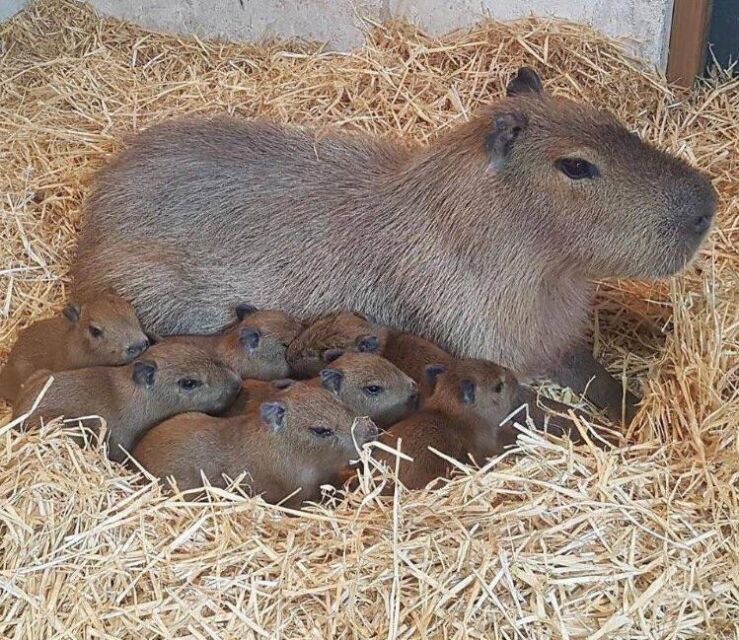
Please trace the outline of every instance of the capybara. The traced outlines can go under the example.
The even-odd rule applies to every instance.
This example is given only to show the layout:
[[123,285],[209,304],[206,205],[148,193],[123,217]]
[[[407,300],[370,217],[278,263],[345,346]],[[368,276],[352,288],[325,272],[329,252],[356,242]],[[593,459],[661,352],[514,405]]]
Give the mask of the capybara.
[[[418,408],[418,392],[416,382],[383,357],[370,353],[347,352],[333,361],[319,372],[318,376],[303,383],[312,386],[320,386],[330,391],[357,416],[368,416],[377,426],[386,426],[396,422]],[[256,381],[246,381],[242,386],[242,393],[225,415],[234,415],[244,413],[264,401],[275,398],[278,393],[295,382],[287,379],[267,383]]]
[[142,438],[134,452],[134,457],[153,475],[160,478],[173,477],[182,491],[203,486],[202,475],[214,486],[225,486],[224,475],[232,480],[247,472],[244,483],[252,495],[261,494],[267,502],[276,503],[292,496],[284,502],[287,506],[298,507],[305,501],[315,501],[321,498],[320,487],[325,484],[338,484],[342,470],[359,455],[357,447],[377,437],[377,428],[368,418],[355,419],[354,414],[326,390],[298,382],[281,392],[278,399],[263,403],[247,414],[228,418],[214,418],[201,414],[186,414],[174,417],[151,430]]
[[241,304],[236,306],[236,313],[238,321],[215,334],[207,335],[184,335],[165,337],[164,341],[180,344],[185,343],[195,344],[208,351],[240,375],[242,379],[272,380],[286,377],[289,372],[286,356],[288,346],[303,329],[302,322],[286,313],[275,310],[258,310],[253,305]]
[[105,292],[92,301],[84,303],[72,302],[66,305],[60,314],[33,324],[21,331],[4,367],[0,373],[0,397],[13,402],[23,382],[36,370],[62,371],[94,366],[111,366],[124,364],[136,358],[148,348],[149,342],[130,303],[116,295]]
[[[448,476],[453,469],[451,464],[431,451],[429,447],[459,461],[483,463],[485,459],[498,454],[515,442],[516,432],[512,426],[501,424],[512,409],[517,390],[517,381],[510,371],[488,361],[470,359],[457,361],[448,369],[443,365],[428,365],[428,374],[434,386],[433,392],[420,411],[393,426],[381,436],[380,441],[413,458],[413,462],[400,459],[398,477],[407,488],[416,489],[424,487],[434,480]],[[395,455],[378,449],[372,454],[395,468]]]
[[[235,398],[240,388],[241,381],[237,374],[198,346],[185,344],[170,344],[163,342],[151,347],[143,357],[127,365],[118,367],[93,367],[53,373],[54,380],[28,422],[32,425],[40,418],[51,419],[61,416],[68,418],[99,416],[106,421],[109,458],[116,461],[124,460],[127,452],[131,452],[138,438],[154,425],[176,414],[189,411],[197,411],[218,413],[225,410]],[[14,409],[15,417],[28,413],[47,380],[47,376],[34,376],[22,389]],[[91,426],[93,431],[98,423],[85,421],[85,426]]]
[[245,299],[307,317],[346,307],[367,315],[376,323],[424,336],[454,355],[488,359],[512,369],[521,380],[547,371],[607,409],[612,416],[631,415],[635,401],[594,359],[586,340],[594,278],[663,278],[683,269],[699,247],[714,219],[716,196],[712,185],[697,169],[641,140],[607,112],[545,92],[537,72],[523,67],[508,84],[507,95],[443,132],[429,147],[417,148],[364,136],[330,135],[226,117],[174,121],[151,127],[100,172],[88,201],[73,274],[77,293],[88,297],[110,286],[133,301],[146,328],[162,332],[205,332],[226,322],[225,305]]
[[388,329],[371,322],[361,314],[349,311],[341,311],[327,314],[309,321],[304,329],[290,344],[287,351],[287,359],[293,376],[300,378],[311,378],[317,376],[326,365],[345,353],[382,353],[388,337]]

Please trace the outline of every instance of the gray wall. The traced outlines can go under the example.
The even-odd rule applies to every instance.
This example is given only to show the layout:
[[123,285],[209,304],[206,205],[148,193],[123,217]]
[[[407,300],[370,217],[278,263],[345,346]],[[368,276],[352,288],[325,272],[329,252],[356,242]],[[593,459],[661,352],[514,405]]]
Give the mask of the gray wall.
[[[219,36],[234,40],[253,40],[266,35],[296,36],[328,42],[331,47],[344,50],[361,43],[362,17],[379,20],[402,14],[432,33],[441,33],[454,28],[471,24],[486,14],[505,21],[529,15],[554,16],[590,24],[610,35],[624,39],[632,51],[661,68],[665,67],[673,0],[292,0],[90,0],[101,12],[136,22],[153,29],[182,33],[194,32],[201,36]],[[16,11],[25,0],[0,0],[0,18]]]

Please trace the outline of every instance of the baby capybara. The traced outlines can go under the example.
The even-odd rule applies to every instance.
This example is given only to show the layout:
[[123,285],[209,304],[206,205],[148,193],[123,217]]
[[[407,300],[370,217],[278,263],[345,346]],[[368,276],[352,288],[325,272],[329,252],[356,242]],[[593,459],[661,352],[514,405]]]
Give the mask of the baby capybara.
[[[500,453],[515,442],[516,431],[509,425],[500,426],[511,410],[517,391],[517,381],[507,369],[484,360],[458,360],[447,370],[444,366],[429,365],[428,374],[434,386],[434,392],[419,412],[393,426],[381,436],[381,442],[401,451],[412,458],[413,462],[400,459],[398,477],[407,488],[418,489],[437,479],[447,477],[454,468],[449,462],[431,451],[429,447],[461,462],[483,463],[485,459]],[[372,454],[395,469],[396,460],[394,455],[378,449]]]
[[115,294],[106,292],[92,302],[67,304],[61,313],[51,318],[39,321],[21,331],[4,367],[0,373],[0,397],[13,402],[25,380],[37,370],[62,371],[94,366],[111,366],[124,364],[136,358],[147,349],[149,342],[130,303]]
[[[150,348],[144,357],[127,365],[118,367],[93,367],[47,374],[36,373],[23,388],[14,411],[16,417],[28,413],[51,375],[55,378],[32,415],[25,423],[33,425],[40,419],[48,420],[62,416],[69,418],[100,416],[107,424],[108,453],[112,460],[123,461],[141,435],[154,425],[176,414],[188,411],[197,411],[217,413],[226,409],[235,398],[242,382],[235,372],[197,346],[184,344],[171,345],[164,342]],[[97,419],[91,428],[96,432]]]
[[225,305],[247,299],[260,306],[271,304],[303,317],[343,308],[358,310],[378,323],[429,338],[456,357],[486,358],[512,369],[520,379],[549,372],[618,417],[624,403],[628,420],[636,400],[595,361],[586,339],[595,280],[614,277],[649,279],[666,277],[684,268],[710,231],[717,200],[711,183],[697,169],[645,142],[603,110],[547,93],[534,69],[522,68],[508,83],[507,95],[443,131],[428,147],[414,147],[365,136],[331,135],[227,117],[164,122],[142,133],[99,174],[89,200],[73,273],[75,290],[89,297],[112,285],[134,302],[146,328],[162,333],[207,332],[226,323]]
[[359,313],[343,311],[314,319],[291,344],[288,350],[288,361],[294,376],[316,376],[321,369],[344,353],[374,353],[382,356],[417,382],[421,398],[427,397],[431,391],[424,371],[429,364],[449,363],[454,359],[438,346],[423,338],[377,325]]
[[212,335],[172,336],[163,339],[168,342],[178,344],[194,344],[208,351],[244,378],[263,380],[273,380],[286,377],[289,372],[286,356],[288,345],[296,338],[303,328],[302,322],[286,313],[275,310],[259,310],[251,305],[241,304],[236,307],[237,322]]
[[215,486],[225,487],[224,475],[232,480],[246,474],[243,483],[252,495],[261,494],[266,501],[276,503],[284,500],[287,506],[298,507],[306,501],[317,501],[321,498],[320,487],[325,484],[338,484],[342,470],[358,456],[358,447],[377,437],[377,429],[369,419],[357,418],[328,391],[298,382],[280,393],[279,399],[263,403],[247,414],[228,418],[213,418],[203,414],[184,414],[167,421],[150,430],[141,440],[135,450],[134,457],[153,475],[160,478],[173,477],[180,490],[203,487],[203,475]]

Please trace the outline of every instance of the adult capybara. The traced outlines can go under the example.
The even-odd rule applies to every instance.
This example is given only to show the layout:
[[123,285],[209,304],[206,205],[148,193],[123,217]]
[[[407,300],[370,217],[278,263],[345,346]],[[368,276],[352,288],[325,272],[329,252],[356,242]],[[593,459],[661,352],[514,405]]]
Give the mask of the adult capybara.
[[358,447],[377,437],[377,427],[367,418],[358,419],[327,390],[297,382],[280,393],[279,399],[263,403],[250,413],[229,418],[214,418],[201,414],[183,414],[158,425],[143,437],[134,451],[134,456],[152,475],[162,478],[173,477],[181,491],[201,487],[203,474],[214,486],[225,486],[224,475],[233,480],[246,472],[244,483],[252,495],[261,494],[266,501],[274,503],[285,500],[287,506],[297,507],[306,501],[316,501],[321,498],[320,486],[326,484],[338,484],[342,470],[358,456]]
[[640,140],[613,117],[593,107],[547,94],[534,70],[523,67],[508,85],[507,95],[439,136],[429,147],[412,149],[375,138],[317,134],[271,124],[228,118],[169,122],[150,128],[99,173],[89,200],[73,275],[77,293],[88,297],[110,286],[133,301],[146,328],[162,333],[210,331],[227,322],[224,305],[244,299],[308,316],[346,307],[365,314],[377,323],[427,337],[456,356],[470,356],[502,363],[522,378],[552,369],[557,379],[582,392],[613,415],[620,415],[623,401],[629,418],[634,402],[594,359],[585,339],[594,279],[612,277],[662,278],[683,268],[700,245],[713,221],[716,197],[710,182],[694,168]]
[[[165,342],[155,345],[141,358],[128,365],[117,367],[92,367],[54,373],[54,380],[27,422],[31,426],[42,418],[47,420],[62,416],[69,418],[99,416],[106,421],[109,458],[116,461],[123,461],[142,434],[156,424],[176,414],[189,411],[222,412],[230,405],[238,393],[241,381],[237,374],[198,346],[185,344],[169,344]],[[14,409],[15,417],[29,413],[48,379],[48,375],[35,374],[22,389]],[[94,432],[99,422],[84,421]]]
[[[407,488],[415,489],[424,488],[430,481],[448,476],[453,469],[452,464],[429,449],[429,447],[461,462],[474,461],[481,465],[486,459],[502,452],[505,447],[514,443],[516,432],[511,425],[500,425],[510,411],[517,392],[517,382],[512,374],[506,369],[485,360],[457,360],[449,369],[442,365],[430,365],[427,369],[435,390],[420,411],[393,426],[381,436],[381,441],[411,457],[414,461],[400,460],[398,477]],[[372,454],[395,468],[395,455],[378,449]]]
[[103,293],[94,300],[83,304],[72,302],[66,305],[61,313],[53,317],[36,322],[21,332],[0,374],[0,397],[13,402],[24,381],[37,370],[62,371],[94,366],[111,366],[124,364],[136,358],[148,348],[149,342],[130,303],[111,293]]
[[272,380],[286,377],[289,372],[286,356],[288,346],[303,329],[302,322],[288,314],[277,310],[259,310],[251,305],[241,304],[236,307],[237,322],[212,335],[182,335],[163,338],[167,342],[181,344],[194,344],[208,351],[227,365],[242,377],[263,380]]

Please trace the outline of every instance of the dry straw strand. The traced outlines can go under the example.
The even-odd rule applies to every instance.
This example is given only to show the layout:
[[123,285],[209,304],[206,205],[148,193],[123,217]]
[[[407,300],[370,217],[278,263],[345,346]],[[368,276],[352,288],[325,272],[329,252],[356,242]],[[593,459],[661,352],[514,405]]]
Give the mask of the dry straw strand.
[[187,113],[230,113],[326,128],[334,125],[421,144],[497,96],[519,64],[533,64],[541,73],[549,90],[613,110],[634,130],[706,169],[721,195],[718,227],[689,272],[669,283],[603,282],[596,306],[598,350],[615,373],[643,383],[644,407],[622,447],[602,451],[525,433],[520,439],[522,455],[505,455],[432,491],[409,492],[396,487],[396,499],[379,497],[373,480],[363,477],[356,492],[331,494],[326,503],[301,515],[230,490],[210,488],[207,502],[197,503],[106,461],[95,447],[79,448],[58,420],[33,433],[0,431],[0,638],[331,638],[676,639],[739,637],[739,391],[739,81],[720,73],[687,96],[676,91],[602,35],[581,25],[529,19],[507,25],[487,20],[470,29],[435,38],[404,22],[368,26],[366,45],[346,55],[309,43],[230,44],[162,35],[99,16],[84,4],[73,0],[43,0],[0,28],[0,357],[7,353],[20,327],[60,309],[88,178],[131,134],[155,122]]

